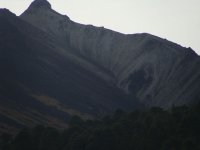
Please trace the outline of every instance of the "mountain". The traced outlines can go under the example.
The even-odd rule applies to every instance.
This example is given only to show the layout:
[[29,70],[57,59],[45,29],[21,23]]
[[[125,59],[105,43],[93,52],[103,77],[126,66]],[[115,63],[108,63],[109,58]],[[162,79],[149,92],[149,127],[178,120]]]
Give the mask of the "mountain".
[[68,16],[62,15],[52,9],[50,3],[45,0],[35,0],[23,14],[18,17],[5,9],[0,9],[0,52],[0,67],[1,71],[0,78],[0,130],[14,131],[18,128],[40,124],[48,125],[59,128],[64,128],[72,115],[78,115],[85,119],[92,118],[97,118],[113,112],[117,109],[131,110],[139,108],[157,106],[167,109],[174,105],[192,104],[197,102],[200,98],[200,58],[191,48],[184,48],[176,44],[161,38],[146,33],[126,35],[100,27],[95,27],[91,25],[85,25],[73,22]]
[[[76,53],[91,61],[93,61],[104,68],[110,71],[114,76],[117,86],[128,93],[136,93],[140,100],[149,106],[156,105],[165,107],[169,107],[173,104],[181,105],[195,99],[199,92],[200,62],[199,56],[194,51],[189,48],[184,48],[176,44],[149,34],[141,34],[125,35],[105,29],[102,27],[98,28],[90,25],[84,25],[76,23],[70,20],[69,17],[61,15],[53,10],[48,2],[43,0],[42,1],[46,2],[46,6],[34,7],[42,0],[36,0],[31,5],[20,17],[26,21],[57,38],[64,43],[74,48]],[[139,81],[136,85],[135,81]],[[194,88],[190,89],[192,85]]]

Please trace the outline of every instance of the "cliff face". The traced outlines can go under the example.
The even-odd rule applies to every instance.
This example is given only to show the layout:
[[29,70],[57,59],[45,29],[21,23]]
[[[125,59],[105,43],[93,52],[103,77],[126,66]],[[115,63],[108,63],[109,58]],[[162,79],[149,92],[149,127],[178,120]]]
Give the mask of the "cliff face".
[[174,43],[149,34],[138,34],[126,35],[109,30],[102,27],[95,27],[91,25],[84,25],[76,23],[70,20],[69,17],[61,15],[50,8],[49,9],[35,8],[31,7],[23,13],[20,17],[24,20],[30,23],[60,40],[65,45],[70,45],[75,53],[97,64],[110,72],[113,76],[113,80],[117,86],[122,89],[127,93],[135,93],[142,103],[148,106],[154,106],[169,107],[173,105],[180,105],[192,102],[199,97],[200,73],[200,58],[191,48],[184,48]]
[[158,106],[165,108],[169,108],[173,105],[180,105],[194,103],[199,100],[200,94],[200,58],[194,51],[188,48],[184,48],[174,43],[146,33],[127,35],[116,32],[100,27],[95,27],[91,25],[83,25],[71,21],[69,17],[60,14],[53,10],[50,4],[45,0],[35,0],[25,12],[19,18],[4,8],[0,10],[0,52],[0,67],[1,71],[0,78],[0,130],[14,130],[13,126],[18,128],[26,126],[33,126],[37,124],[45,124],[60,128],[65,127],[71,115],[78,115],[86,119],[100,116],[111,113],[119,108],[127,110],[131,110],[136,108]]

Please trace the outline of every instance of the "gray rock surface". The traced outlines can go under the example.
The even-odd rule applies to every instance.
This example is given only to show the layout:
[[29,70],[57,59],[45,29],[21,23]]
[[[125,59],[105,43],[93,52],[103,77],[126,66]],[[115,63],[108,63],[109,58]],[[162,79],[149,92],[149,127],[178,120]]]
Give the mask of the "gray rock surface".
[[[173,105],[180,105],[190,103],[197,100],[200,94],[200,58],[191,48],[184,48],[179,45],[158,37],[146,33],[140,34],[133,34],[127,35],[116,32],[100,27],[95,27],[91,25],[85,25],[73,22],[66,16],[58,13],[51,9],[35,8],[31,7],[23,13],[20,17],[24,20],[39,28],[45,32],[55,37],[65,45],[69,45],[73,48],[73,52],[81,56],[91,62],[97,64],[112,74],[111,78],[106,76],[105,74],[99,73],[99,75],[103,78],[111,81],[127,93],[132,93],[137,95],[141,102],[148,106],[159,106],[167,108]],[[99,69],[92,69],[93,72],[99,72]]]

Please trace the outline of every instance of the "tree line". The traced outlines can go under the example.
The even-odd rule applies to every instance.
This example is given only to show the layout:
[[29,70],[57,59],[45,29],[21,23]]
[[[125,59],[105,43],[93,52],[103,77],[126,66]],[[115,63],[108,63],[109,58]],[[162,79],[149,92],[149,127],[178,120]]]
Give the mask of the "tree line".
[[107,116],[99,120],[89,120],[85,121],[77,116],[72,117],[68,128],[63,131],[60,131],[54,128],[40,125],[32,129],[27,128],[22,130],[14,137],[8,134],[2,134],[0,138],[0,150],[200,150],[200,105],[190,107],[184,106],[178,107],[174,107],[168,111],[155,107],[145,111],[140,111],[126,112],[118,109],[112,116]]

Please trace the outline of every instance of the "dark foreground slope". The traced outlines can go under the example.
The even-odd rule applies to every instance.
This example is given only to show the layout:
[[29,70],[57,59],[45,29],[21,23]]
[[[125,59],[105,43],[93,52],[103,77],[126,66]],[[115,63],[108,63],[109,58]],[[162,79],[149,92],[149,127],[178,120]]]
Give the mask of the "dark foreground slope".
[[72,118],[69,128],[62,132],[59,132],[55,129],[43,126],[39,126],[33,129],[26,129],[22,131],[13,139],[9,135],[5,134],[0,137],[0,147],[3,150],[17,150],[21,149],[38,150],[87,150],[173,150],[199,150],[200,146],[199,140],[200,138],[200,132],[199,128],[200,124],[200,106],[190,108],[183,106],[185,107],[175,107],[170,110],[172,111],[164,111],[159,108],[153,108],[148,111],[144,112],[135,111],[130,113],[123,112],[118,110],[112,117],[106,117],[102,120],[96,121],[84,121],[77,117]]
[[[0,78],[0,114],[2,126],[5,127],[4,123],[14,126],[32,126],[36,124],[49,124],[56,127],[65,127],[67,121],[71,115],[78,115],[84,118],[91,118],[112,112],[117,108],[132,109],[137,105],[136,99],[128,97],[123,91],[119,89],[112,83],[100,78],[98,74],[101,74],[106,78],[111,78],[112,74],[92,63],[67,51],[71,47],[63,46],[53,37],[18,18],[7,10],[0,10],[0,36],[4,38],[0,38],[0,67],[1,71]],[[99,73],[95,75],[94,70]]]

